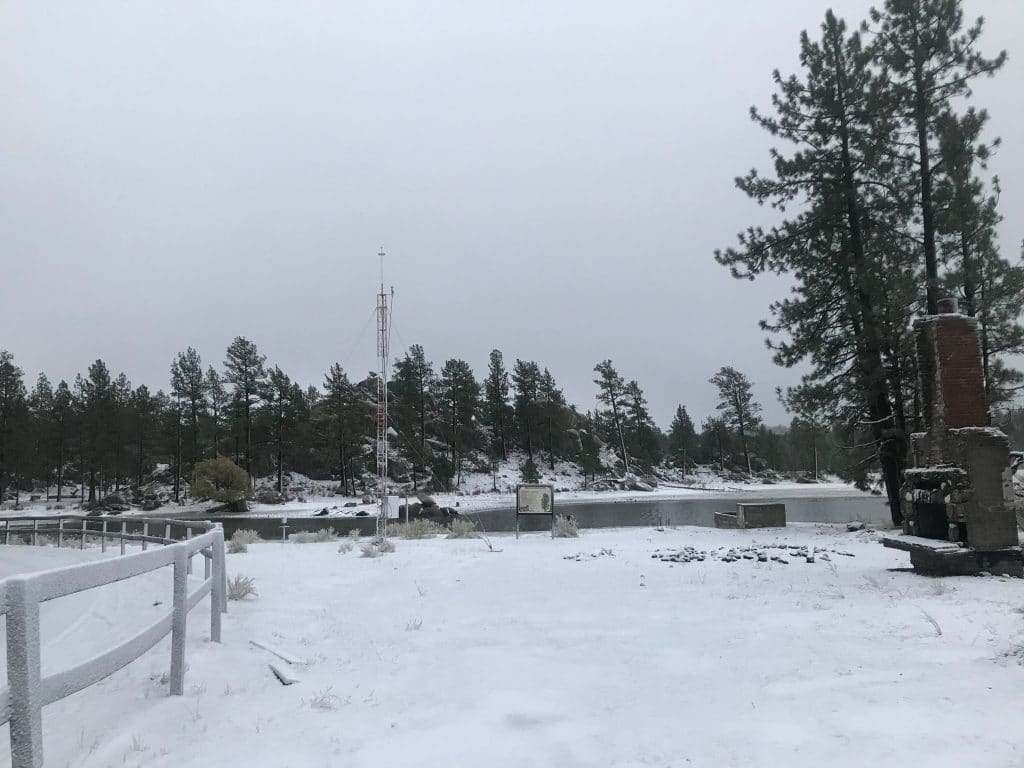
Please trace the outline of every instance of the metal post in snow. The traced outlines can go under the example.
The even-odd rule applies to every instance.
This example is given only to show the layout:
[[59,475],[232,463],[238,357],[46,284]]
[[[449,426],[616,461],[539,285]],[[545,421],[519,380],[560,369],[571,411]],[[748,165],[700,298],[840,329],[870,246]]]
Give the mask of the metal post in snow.
[[183,695],[184,689],[186,624],[187,620],[187,553],[183,545],[175,550],[173,569],[173,596],[171,646],[170,695]]
[[108,526],[108,522],[105,518],[102,522],[101,550],[102,553],[106,551],[107,538]]
[[84,549],[86,537],[87,524],[87,520],[83,518],[81,525],[81,530],[80,549]]
[[146,552],[148,543],[147,539],[149,535],[149,523],[144,521],[143,525],[143,529],[142,550]]
[[122,519],[121,524],[120,550],[120,554],[124,555],[126,551],[127,521]]
[[32,541],[32,545],[36,546],[38,542],[38,520],[33,520]]
[[64,518],[60,518],[58,522],[58,535],[57,544],[58,548],[61,548],[63,543],[64,523]]
[[[192,576],[193,570],[193,553],[189,551],[187,558],[187,574]],[[186,527],[186,541],[192,538],[192,527]]]
[[10,739],[12,768],[41,768],[43,764],[42,737],[42,692],[40,684],[40,631],[39,608],[34,586],[29,577],[13,577],[8,580],[7,593],[7,660],[10,710]]

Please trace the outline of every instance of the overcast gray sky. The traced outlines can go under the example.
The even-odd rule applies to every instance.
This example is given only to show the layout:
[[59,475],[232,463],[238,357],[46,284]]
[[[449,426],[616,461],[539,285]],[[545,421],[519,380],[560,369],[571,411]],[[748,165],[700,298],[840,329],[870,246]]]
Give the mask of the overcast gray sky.
[[[715,393],[707,380],[720,365],[732,364],[751,376],[770,423],[788,420],[773,394],[776,386],[795,383],[798,373],[775,368],[756,324],[784,283],[734,281],[710,254],[766,214],[733,187],[733,178],[754,166],[765,169],[769,138],[748,120],[748,107],[769,104],[772,68],[795,69],[799,31],[818,26],[829,4],[820,0],[605,2],[170,2],[0,0],[0,287],[0,346],[11,350],[32,381],[40,370],[69,380],[98,356],[137,384],[166,388],[171,359],[189,344],[219,367],[230,339],[244,334],[297,381],[317,384],[335,360],[357,377],[374,367],[373,311],[380,245],[387,249],[388,282],[395,286],[393,351],[419,342],[438,367],[445,357],[465,357],[481,375],[493,347],[547,365],[573,402],[593,408],[592,366],[606,356],[645,389],[656,419],[665,427],[679,401],[699,420],[714,409]],[[1024,232],[1024,135],[1024,1],[967,0],[967,14],[989,19],[984,50],[1009,49],[1010,61],[998,78],[977,85],[977,102],[992,111],[992,131],[1006,142],[991,166],[1002,177],[1003,250],[1016,258]],[[865,17],[870,1],[840,0],[830,5],[851,22]]]

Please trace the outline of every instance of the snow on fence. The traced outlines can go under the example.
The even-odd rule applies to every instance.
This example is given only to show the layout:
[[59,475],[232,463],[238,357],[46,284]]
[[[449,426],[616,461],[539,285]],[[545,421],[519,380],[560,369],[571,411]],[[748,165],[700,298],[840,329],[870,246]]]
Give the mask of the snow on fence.
[[[98,539],[104,552],[110,539],[119,542],[122,556],[0,579],[0,613],[7,616],[7,653],[8,687],[0,690],[0,725],[10,722],[11,768],[40,768],[43,764],[41,708],[102,680],[137,659],[167,635],[171,633],[170,694],[182,696],[184,684],[186,616],[206,595],[211,595],[211,641],[221,642],[221,614],[227,611],[224,539],[219,523],[141,518],[109,518],[66,516],[1,518],[3,543],[8,545],[14,536],[36,544],[41,536],[52,536],[59,547],[76,541],[83,549],[88,539]],[[173,604],[169,613],[125,642],[71,668],[43,677],[41,671],[40,603],[138,576],[168,566],[173,566]],[[201,585],[190,594],[188,580],[195,554],[203,555],[204,575]],[[140,542],[142,551],[126,555],[126,543]],[[149,544],[163,545],[150,549]]]

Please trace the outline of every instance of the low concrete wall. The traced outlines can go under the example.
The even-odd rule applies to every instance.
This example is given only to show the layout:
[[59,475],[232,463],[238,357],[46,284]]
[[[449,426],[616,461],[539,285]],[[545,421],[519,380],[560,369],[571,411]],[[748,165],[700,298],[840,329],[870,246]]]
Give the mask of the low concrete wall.
[[781,503],[739,503],[737,507],[737,515],[743,528],[773,527],[786,527],[786,505]]
[[[674,499],[602,500],[577,502],[560,500],[556,493],[555,512],[559,515],[572,515],[581,528],[686,525],[713,527],[716,512],[736,512],[737,496],[698,496]],[[883,527],[891,525],[889,510],[882,497],[864,493],[848,496],[826,496],[768,497],[759,503],[767,503],[784,497],[787,519],[791,522],[845,523],[857,521]],[[342,536],[358,529],[363,536],[374,536],[376,520],[372,517],[326,517],[289,517],[288,534],[329,528]],[[281,540],[281,516],[220,515],[208,519],[222,524],[227,539],[239,528],[256,529],[264,539]],[[512,502],[507,508],[479,511],[457,510],[469,519],[477,521],[485,532],[512,532],[515,525],[515,508]],[[523,516],[520,520],[520,531],[550,531],[550,519],[545,516]],[[758,503],[756,498],[739,503]]]

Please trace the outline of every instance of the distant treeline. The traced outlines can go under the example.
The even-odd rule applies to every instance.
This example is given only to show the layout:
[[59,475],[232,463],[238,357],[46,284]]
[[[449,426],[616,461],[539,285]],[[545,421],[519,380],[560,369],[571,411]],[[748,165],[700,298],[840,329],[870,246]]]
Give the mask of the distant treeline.
[[[269,367],[253,342],[238,336],[228,348],[221,368],[206,365],[192,347],[174,357],[167,391],[136,386],[98,360],[72,382],[53,382],[43,373],[29,390],[10,352],[0,351],[0,488],[8,494],[52,487],[63,497],[74,487],[76,497],[92,501],[110,492],[139,491],[151,483],[156,466],[167,465],[161,477],[180,498],[197,462],[219,455],[231,458],[254,478],[276,474],[279,491],[283,474],[290,471],[338,482],[340,488],[356,494],[376,471],[376,377],[352,382],[339,364],[330,365],[321,387],[301,387],[277,366]],[[640,384],[623,378],[607,359],[594,366],[595,407],[585,412],[568,403],[549,370],[532,361],[517,360],[508,368],[500,351],[493,351],[482,382],[464,360],[449,359],[437,370],[417,344],[394,363],[390,391],[392,478],[419,487],[449,488],[459,484],[465,471],[491,472],[503,461],[514,458],[524,479],[536,478],[539,468],[563,460],[575,462],[588,477],[629,472],[642,474],[662,465],[691,470],[698,462],[740,472],[765,470],[844,471],[844,452],[829,427],[796,417],[788,429],[764,427],[745,375],[727,366],[711,379],[722,399],[717,413],[697,427],[681,405],[666,433],[653,422]]]

